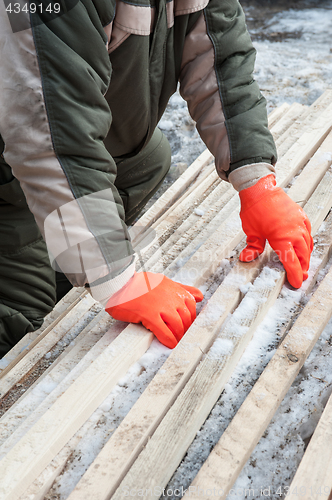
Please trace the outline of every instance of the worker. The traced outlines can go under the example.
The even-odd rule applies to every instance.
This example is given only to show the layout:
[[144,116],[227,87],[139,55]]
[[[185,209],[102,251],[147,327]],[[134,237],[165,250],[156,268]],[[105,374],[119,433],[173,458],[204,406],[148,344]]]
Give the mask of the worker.
[[162,275],[135,271],[136,255],[127,230],[148,200],[158,189],[169,170],[171,159],[170,146],[157,125],[171,96],[180,84],[180,92],[203,140],[213,155],[218,175],[239,191],[243,229],[247,236],[247,245],[239,259],[248,263],[262,253],[267,239],[284,264],[290,284],[297,288],[307,276],[312,243],[309,221],[304,212],[275,183],[276,147],[267,125],[266,102],[253,78],[255,52],[246,28],[244,15],[238,0],[72,0],[11,3],[7,0],[0,5],[0,358],[27,333],[40,327],[46,315],[66,290],[67,284],[86,287],[114,318],[145,325],[170,349],[177,344],[196,317],[196,303],[204,297],[198,289],[177,283]]

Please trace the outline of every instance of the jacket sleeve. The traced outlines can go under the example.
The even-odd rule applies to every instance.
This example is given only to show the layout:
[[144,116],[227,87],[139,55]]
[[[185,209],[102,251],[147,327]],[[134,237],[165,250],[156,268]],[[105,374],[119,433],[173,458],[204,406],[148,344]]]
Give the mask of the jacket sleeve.
[[52,264],[57,265],[68,277],[75,286],[88,286],[93,282],[92,293],[97,300],[104,301],[123,286],[134,273],[134,253],[124,220],[125,216],[121,198],[115,186],[116,165],[103,144],[111,123],[111,112],[104,97],[110,81],[111,69],[108,53],[106,49],[107,39],[103,25],[112,22],[115,1],[109,0],[107,13],[97,13],[93,2],[81,1],[64,14],[47,23],[41,16],[30,16],[27,29],[13,33],[3,2],[0,2],[0,131],[5,143],[5,158],[22,187],[31,210],[46,242]]
[[215,157],[216,168],[221,178],[227,180],[232,172],[230,179],[237,189],[248,187],[256,180],[275,171],[273,166],[276,162],[276,148],[267,124],[266,102],[252,76],[255,59],[255,51],[246,27],[243,10],[237,0],[230,0],[223,2],[219,0],[210,0],[192,30],[187,35],[184,48],[180,78],[180,92],[188,104],[189,111],[204,142]]

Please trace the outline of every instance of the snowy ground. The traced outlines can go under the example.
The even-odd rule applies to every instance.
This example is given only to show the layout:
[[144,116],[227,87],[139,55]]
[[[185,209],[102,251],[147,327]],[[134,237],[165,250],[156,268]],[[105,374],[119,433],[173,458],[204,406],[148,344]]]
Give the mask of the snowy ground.
[[[255,75],[263,94],[267,100],[269,112],[284,102],[291,104],[297,102],[308,105],[312,104],[328,87],[332,87],[332,0],[324,1],[302,0],[298,2],[287,1],[295,8],[285,10],[285,2],[277,1],[272,3],[267,0],[256,3],[250,0],[242,0],[242,4],[246,14],[248,27],[257,51]],[[189,165],[205,148],[188,113],[186,104],[178,93],[173,96],[159,125],[169,140],[173,153],[171,170],[162,189],[156,194],[155,199],[175,180],[184,164]]]
[[306,2],[312,6],[320,6],[315,8],[308,8],[301,10],[292,9],[278,13],[268,19],[254,22],[256,9],[252,7],[246,8],[248,26],[253,37],[255,46],[257,50],[257,58],[255,76],[265,97],[267,98],[269,109],[279,105],[283,102],[291,103],[295,102],[310,105],[322,94],[325,89],[332,86],[332,43],[330,35],[332,24],[332,1]]
[[[310,105],[327,87],[332,87],[332,56],[331,52],[332,4],[331,0],[324,2],[293,2],[294,9],[278,12],[278,7],[252,6],[253,2],[243,2],[248,18],[248,26],[252,33],[257,51],[256,77],[268,102],[269,110],[285,102],[299,102]],[[268,428],[242,472],[234,487],[234,494],[228,498],[245,499],[244,489],[251,488],[250,498],[262,498],[262,488],[270,499],[282,498],[285,494],[328,397],[332,390],[332,321],[330,321]],[[255,382],[273,355],[280,339],[278,333],[302,297],[302,293],[285,287],[282,293],[271,310],[269,315],[256,331],[255,336],[206,422],[198,433],[181,465],[169,484],[168,488],[188,487],[211,450],[233,417]],[[131,370],[79,432],[83,437],[71,459],[71,463],[46,499],[65,500],[80,476],[89,465],[171,352],[155,340],[149,350]],[[185,164],[189,165],[205,147],[196,132],[185,105],[177,93],[172,98],[160,126],[170,140],[173,151],[172,171],[167,180],[168,185],[173,181]],[[92,432],[94,447],[90,447]],[[296,8],[300,3],[307,8]],[[168,498],[180,498],[169,494]],[[328,498],[322,494],[321,499]]]

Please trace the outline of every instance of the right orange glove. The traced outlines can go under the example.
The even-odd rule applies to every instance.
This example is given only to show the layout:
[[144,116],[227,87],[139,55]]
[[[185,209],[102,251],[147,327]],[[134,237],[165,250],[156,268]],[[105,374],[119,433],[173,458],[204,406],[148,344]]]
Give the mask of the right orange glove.
[[123,288],[111,297],[104,309],[115,319],[135,323],[141,323],[155,335],[161,343],[170,348],[174,348],[194,321],[196,317],[196,302],[202,301],[203,295],[199,289],[175,282],[163,275],[149,272],[140,272],[135,274]]
[[302,285],[303,280],[307,280],[311,252],[313,248],[313,240],[311,234],[311,224],[303,209],[292,200],[281,188],[277,187],[274,175],[269,175],[262,178],[253,186],[240,191],[241,207],[240,215],[243,229],[247,236],[247,246],[241,253],[239,259],[245,262],[250,262],[263,252],[267,238],[272,247],[276,252],[286,271],[288,280],[293,287],[298,288]]

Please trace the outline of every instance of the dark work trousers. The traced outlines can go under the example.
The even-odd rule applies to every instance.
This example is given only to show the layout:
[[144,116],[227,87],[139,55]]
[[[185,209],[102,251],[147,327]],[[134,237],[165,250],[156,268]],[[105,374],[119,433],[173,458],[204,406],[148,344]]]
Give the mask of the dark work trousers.
[[[25,197],[18,181],[13,177],[11,169],[6,163],[2,155],[4,145],[0,137],[0,333],[0,359],[27,333],[36,330],[42,325],[43,319],[53,308],[56,302],[66,294],[72,287],[66,276],[53,270],[50,264],[46,245],[25,200]],[[147,146],[138,154],[130,158],[114,158],[118,167],[118,173],[115,184],[121,196],[124,205],[127,226],[133,222],[147,202],[160,187],[170,167],[171,161],[171,153],[169,143],[160,130],[156,129]]]

